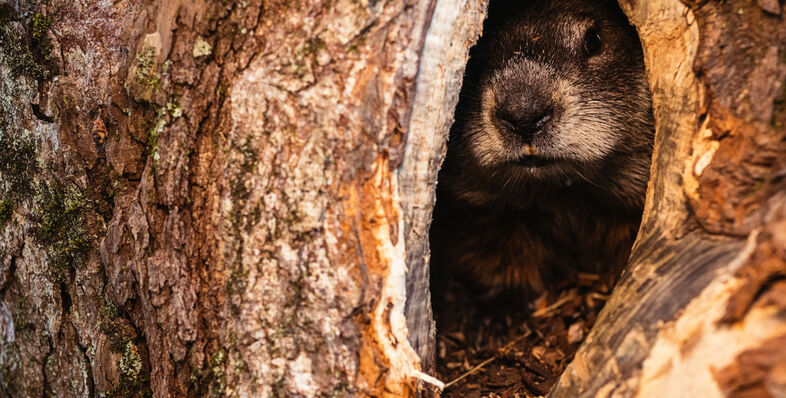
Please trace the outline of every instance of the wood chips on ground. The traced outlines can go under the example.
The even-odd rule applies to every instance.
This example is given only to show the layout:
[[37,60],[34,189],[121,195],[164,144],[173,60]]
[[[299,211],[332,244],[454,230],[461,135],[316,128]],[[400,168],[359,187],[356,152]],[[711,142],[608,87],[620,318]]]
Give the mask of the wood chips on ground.
[[609,287],[595,275],[582,274],[576,285],[550,291],[533,300],[528,300],[510,295],[478,300],[478,294],[461,282],[454,279],[435,289],[435,315],[437,323],[437,362],[439,378],[447,383],[442,397],[538,397],[546,394],[567,365],[594,322],[609,293]]

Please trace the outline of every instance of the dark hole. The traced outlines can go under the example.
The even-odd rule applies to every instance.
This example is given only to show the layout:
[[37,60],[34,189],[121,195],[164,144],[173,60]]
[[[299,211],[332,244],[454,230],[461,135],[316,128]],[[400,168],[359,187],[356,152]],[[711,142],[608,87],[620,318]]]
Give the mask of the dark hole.
[[67,314],[70,313],[70,309],[72,304],[71,296],[68,292],[66,284],[62,281],[60,284],[60,293],[63,312]]
[[[432,253],[431,288],[437,331],[436,361],[439,379],[451,383],[442,395],[447,397],[500,396],[540,396],[548,393],[592,327],[626,261],[639,226],[648,176],[649,165],[653,138],[653,121],[649,102],[628,104],[617,113],[610,98],[634,98],[633,91],[647,88],[639,38],[615,2],[590,0],[568,1],[532,1],[492,0],[481,40],[472,48],[448,146],[448,152],[440,174],[430,240]],[[528,120],[546,110],[549,116],[532,135],[517,134],[513,120]],[[561,99],[581,91],[582,101],[570,103]]]

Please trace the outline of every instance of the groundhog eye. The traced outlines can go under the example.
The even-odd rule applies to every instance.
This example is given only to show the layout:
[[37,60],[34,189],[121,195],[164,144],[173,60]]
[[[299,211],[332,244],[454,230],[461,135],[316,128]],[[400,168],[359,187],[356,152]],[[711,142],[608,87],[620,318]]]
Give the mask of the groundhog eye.
[[591,57],[597,55],[601,52],[602,48],[602,42],[601,38],[600,33],[597,28],[590,28],[585,32],[583,47],[584,53],[586,57]]

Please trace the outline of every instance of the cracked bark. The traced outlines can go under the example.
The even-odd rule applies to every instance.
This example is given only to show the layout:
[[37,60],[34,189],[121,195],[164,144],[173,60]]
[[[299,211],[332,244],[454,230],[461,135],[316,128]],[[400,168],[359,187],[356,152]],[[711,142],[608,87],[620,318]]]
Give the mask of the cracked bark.
[[[436,175],[469,47],[479,33],[485,1],[257,1],[247,2],[138,0],[95,2],[0,0],[0,157],[0,391],[7,396],[241,396],[410,396],[418,386],[417,371],[433,370],[433,328],[428,297],[427,239]],[[642,36],[658,122],[656,154],[643,226],[627,272],[589,338],[551,396],[666,396],[688,386],[704,396],[778,393],[783,385],[782,353],[767,355],[782,345],[784,230],[784,27],[780,5],[771,1],[681,3],[666,0],[622,2]]]
[[[0,304],[0,385],[5,396],[374,396],[407,396],[418,388],[418,371],[432,369],[433,332],[429,305],[404,307],[405,285],[427,299],[427,249],[424,236],[433,203],[433,186],[469,46],[480,31],[483,2],[465,1],[459,7],[435,0],[389,2],[321,1],[131,1],[95,2],[0,0],[0,76],[2,145],[10,148],[0,162]],[[417,77],[422,62],[435,69]],[[416,273],[406,281],[406,261]]]

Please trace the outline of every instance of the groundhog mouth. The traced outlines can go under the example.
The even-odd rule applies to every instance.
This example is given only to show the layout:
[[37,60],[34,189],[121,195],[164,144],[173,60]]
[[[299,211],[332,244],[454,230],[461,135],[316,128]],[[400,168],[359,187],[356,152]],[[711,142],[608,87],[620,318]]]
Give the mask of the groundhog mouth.
[[535,155],[523,155],[514,161],[515,164],[526,167],[531,168],[540,168],[552,165],[559,162],[559,159],[551,158]]

